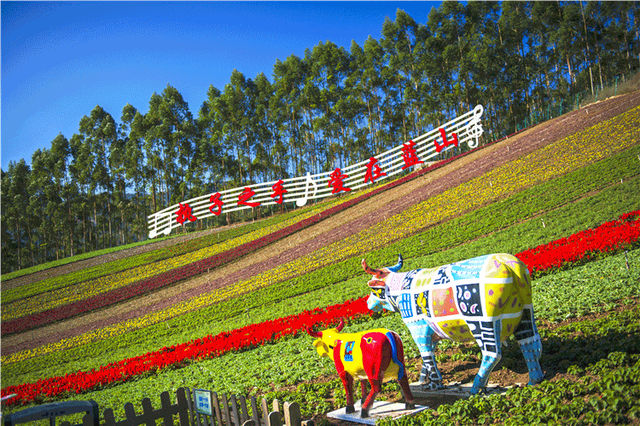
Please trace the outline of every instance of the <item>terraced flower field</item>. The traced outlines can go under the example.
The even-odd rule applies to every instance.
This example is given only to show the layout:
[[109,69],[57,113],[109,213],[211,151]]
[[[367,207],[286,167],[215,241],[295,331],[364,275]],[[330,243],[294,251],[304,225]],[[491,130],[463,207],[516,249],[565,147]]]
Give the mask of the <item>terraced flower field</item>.
[[[390,264],[401,251],[407,268],[433,266],[489,252],[516,252],[533,273],[534,306],[539,319],[544,348],[542,364],[547,380],[535,388],[515,388],[503,396],[475,397],[425,412],[409,422],[469,422],[570,419],[580,422],[638,422],[640,390],[632,379],[640,374],[639,308],[640,286],[640,92],[572,113],[572,118],[545,124],[431,170],[424,170],[395,182],[256,223],[75,272],[2,290],[2,395],[18,392],[20,396],[8,401],[10,411],[41,402],[64,399],[92,399],[122,415],[123,401],[135,401],[183,386],[247,393],[264,393],[300,403],[305,417],[318,416],[344,403],[340,383],[332,377],[332,363],[318,358],[302,330],[309,324],[334,322],[337,317],[350,317],[349,331],[382,326],[399,331],[411,358],[410,378],[417,379],[419,355],[399,317],[393,315],[369,316],[362,298],[367,294],[366,279],[358,263],[363,255],[375,267]],[[438,357],[446,379],[471,380],[478,366],[479,351],[471,346],[441,342]],[[523,381],[524,361],[517,351],[508,351],[493,375],[504,385]],[[132,291],[139,282],[148,282],[125,309],[121,301],[94,313],[88,300],[118,291]],[[55,317],[74,304],[87,305],[70,316]],[[398,399],[398,388],[386,385],[385,396]],[[204,260],[219,259],[207,274]],[[577,117],[592,125],[575,128]]]

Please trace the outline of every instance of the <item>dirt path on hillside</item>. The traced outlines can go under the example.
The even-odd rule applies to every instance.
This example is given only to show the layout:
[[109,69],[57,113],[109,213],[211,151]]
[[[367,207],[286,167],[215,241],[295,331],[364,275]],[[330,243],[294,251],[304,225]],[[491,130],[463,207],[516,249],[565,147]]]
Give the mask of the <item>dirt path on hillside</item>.
[[167,247],[173,246],[187,241],[214,233],[223,231],[230,228],[239,226],[241,224],[234,224],[232,225],[195,232],[177,236],[169,239],[150,243],[139,246],[101,255],[86,259],[32,273],[9,280],[2,281],[2,289],[10,289],[62,275],[128,257]]
[[470,154],[447,165],[362,202],[321,222],[211,272],[144,296],[98,311],[2,339],[3,352],[7,354],[57,341],[154,312],[191,298],[248,278],[308,254],[320,248],[354,234],[433,196],[468,181],[493,169],[506,162],[523,156],[548,144],[622,113],[640,104],[640,90],[632,93],[596,103],[537,126],[517,135]]

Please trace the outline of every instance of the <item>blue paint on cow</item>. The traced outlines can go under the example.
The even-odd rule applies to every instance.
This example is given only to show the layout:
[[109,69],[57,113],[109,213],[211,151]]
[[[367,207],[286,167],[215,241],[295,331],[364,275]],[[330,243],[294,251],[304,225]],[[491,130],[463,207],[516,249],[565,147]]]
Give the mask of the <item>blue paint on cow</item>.
[[396,345],[394,336],[392,332],[387,332],[386,335],[391,345],[391,351],[392,361],[398,365],[399,369],[398,376],[398,380],[402,379],[404,375],[404,366],[402,362],[398,359],[398,355],[397,351],[398,349]]

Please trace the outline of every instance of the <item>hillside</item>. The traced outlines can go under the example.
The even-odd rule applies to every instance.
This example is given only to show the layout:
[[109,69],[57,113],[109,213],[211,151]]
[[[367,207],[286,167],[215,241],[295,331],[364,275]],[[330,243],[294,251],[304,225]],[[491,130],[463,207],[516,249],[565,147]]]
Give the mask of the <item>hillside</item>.
[[[529,129],[398,184],[374,188],[371,196],[349,195],[261,224],[243,234],[240,228],[220,232],[239,232],[221,243],[218,251],[206,242],[215,232],[208,231],[99,257],[3,282],[3,387],[38,377],[83,370],[192,339],[204,328],[212,333],[231,330],[241,325],[292,314],[367,294],[358,260],[365,255],[372,263],[391,262],[397,249],[406,253],[408,267],[455,256],[487,246],[520,251],[613,219],[640,206],[640,199],[630,197],[638,186],[638,167],[634,161],[640,141],[640,90],[629,94],[601,101]],[[113,283],[98,272],[91,279],[75,278],[86,269],[152,253],[160,248],[183,250],[172,258],[129,268],[117,273],[123,275],[145,273],[173,261],[177,269],[182,255],[186,262],[230,251],[307,219],[321,217],[269,243],[193,277],[158,287],[155,291],[26,331],[5,333],[7,322],[19,323],[44,310],[62,310],[75,299],[80,303],[88,292],[126,291],[128,284]],[[529,231],[518,240],[501,236],[528,226]],[[530,226],[539,217],[545,225],[544,235]],[[58,286],[47,292],[37,290],[40,282]],[[541,313],[552,319],[553,309],[542,307]],[[81,359],[90,353],[101,353],[93,360]],[[188,244],[199,244],[203,247],[189,252]],[[259,381],[250,387],[262,391]],[[149,384],[147,377],[135,386]],[[277,379],[268,375],[277,390]],[[630,288],[631,296],[637,296],[637,290]],[[232,314],[219,316],[227,308]],[[195,323],[194,331],[184,325]],[[142,336],[148,333],[153,343]]]
[[[272,268],[277,265],[297,259],[322,247],[345,238],[384,220],[419,202],[485,173],[508,161],[518,158],[574,133],[579,130],[615,116],[635,106],[640,105],[640,91],[595,103],[537,126],[464,157],[431,172],[375,196],[271,245],[213,271],[122,304],[18,335],[3,338],[3,350],[4,354],[35,347],[79,335],[91,330],[133,319],[141,315],[167,308],[179,302],[247,278]],[[199,236],[191,234],[187,237],[180,237],[159,243],[99,257],[17,279],[25,283],[32,282],[139,253],[178,243]],[[11,286],[11,280],[6,285]]]

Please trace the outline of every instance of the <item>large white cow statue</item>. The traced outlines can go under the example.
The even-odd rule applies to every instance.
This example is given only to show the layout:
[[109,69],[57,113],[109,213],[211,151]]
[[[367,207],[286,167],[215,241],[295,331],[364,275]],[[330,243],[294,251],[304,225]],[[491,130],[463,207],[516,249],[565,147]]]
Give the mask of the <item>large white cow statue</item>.
[[395,266],[381,269],[371,269],[363,258],[362,263],[363,269],[373,277],[368,283],[371,293],[368,299],[368,308],[374,311],[387,310],[400,313],[420,351],[423,363],[419,382],[427,389],[442,389],[442,378],[434,358],[435,336],[456,341],[476,341],[482,351],[482,363],[472,385],[471,393],[475,394],[486,387],[489,375],[501,358],[501,345],[509,336],[514,335],[525,358],[529,372],[530,384],[540,383],[544,376],[539,363],[542,348],[541,340],[536,328],[531,298],[531,279],[526,265],[511,254],[491,254],[437,267],[400,272],[403,262],[401,254]]

